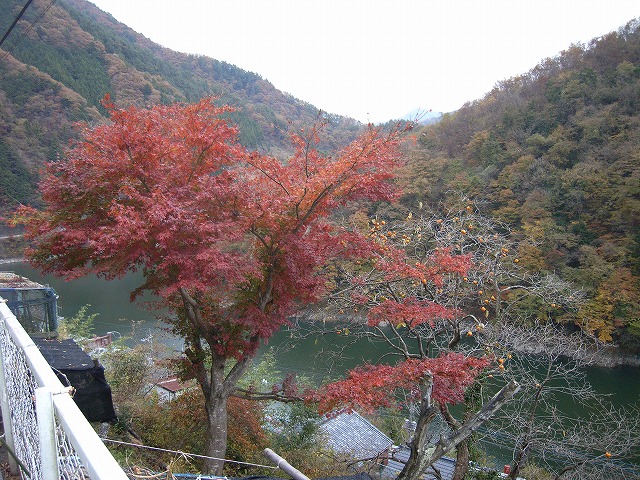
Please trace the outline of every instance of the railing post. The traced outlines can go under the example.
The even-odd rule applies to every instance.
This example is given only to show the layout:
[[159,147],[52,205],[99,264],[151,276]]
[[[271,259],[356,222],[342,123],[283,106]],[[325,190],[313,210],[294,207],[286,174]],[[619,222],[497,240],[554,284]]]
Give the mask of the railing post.
[[[17,400],[25,408],[20,413],[9,410],[14,403],[14,388],[2,392],[10,401],[2,403],[5,427],[20,448],[15,462],[17,474],[19,466],[30,478],[59,479],[61,469],[66,478],[90,478],[94,480],[127,480],[127,476],[85,418],[66,389],[62,385],[33,341],[0,298],[0,358],[4,363],[5,381],[8,376],[14,387],[21,386],[20,382],[24,383]],[[22,462],[27,462],[32,468],[30,474]],[[20,358],[18,362],[11,363],[14,353]],[[16,418],[19,413],[24,419]],[[11,428],[6,427],[9,422]]]
[[[0,386],[1,390],[0,397],[0,403],[4,429],[4,434],[5,442],[9,450],[8,461],[11,474],[17,476],[19,473],[17,461],[13,456],[13,452],[15,452],[15,447],[13,435],[13,425],[11,413],[8,402],[6,381],[4,363],[4,350],[0,344]],[[8,334],[4,320],[0,316],[0,326],[6,338]],[[5,302],[5,300],[0,298],[0,301]]]
[[55,431],[55,422],[53,405],[52,392],[46,387],[36,388],[36,413],[40,443],[40,453],[43,476],[42,480],[57,480],[60,478],[58,466],[58,452]]

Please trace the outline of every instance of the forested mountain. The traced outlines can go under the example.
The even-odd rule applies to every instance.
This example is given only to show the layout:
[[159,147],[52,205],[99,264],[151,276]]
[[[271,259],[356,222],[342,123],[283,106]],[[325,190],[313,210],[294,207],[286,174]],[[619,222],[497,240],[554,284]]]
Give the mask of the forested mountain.
[[[612,340],[637,351],[640,343],[640,23],[637,19],[618,31],[593,40],[587,45],[573,45],[554,58],[547,59],[527,73],[501,82],[481,100],[467,104],[457,112],[447,115],[436,125],[423,128],[411,153],[411,162],[403,177],[406,205],[414,206],[420,202],[437,204],[445,199],[449,191],[461,191],[481,202],[486,212],[514,226],[521,235],[529,239],[528,247],[519,253],[521,261],[531,268],[554,271],[583,288],[591,299],[571,321],[602,340]],[[564,319],[560,309],[548,314],[558,320]]]
[[[443,117],[439,123],[421,128],[409,153],[410,161],[401,178],[405,205],[440,204],[451,191],[466,193],[482,205],[485,213],[511,224],[526,241],[519,260],[530,268],[553,271],[580,286],[591,300],[570,321],[559,308],[547,314],[558,321],[566,320],[604,340],[613,340],[630,349],[640,351],[640,22],[634,21],[620,30],[583,45],[574,45],[522,75],[501,82],[483,98]],[[55,160],[75,134],[74,122],[96,123],[105,120],[100,101],[107,92],[118,106],[195,101],[206,95],[220,96],[220,101],[238,107],[232,118],[240,127],[242,144],[278,155],[285,153],[289,131],[317,120],[318,109],[281,92],[258,75],[206,57],[176,53],[151,42],[84,0],[34,0],[0,51],[0,207],[36,202],[37,169],[46,161]],[[347,143],[363,125],[344,117],[325,115],[329,123],[327,149]],[[5,32],[24,4],[22,0],[3,0],[0,31]]]
[[[0,50],[0,172],[0,206],[37,201],[35,190],[38,168],[46,161],[54,161],[75,133],[73,125],[79,121],[94,123],[103,120],[104,110],[99,102],[107,92],[118,106],[140,106],[178,101],[192,102],[211,95],[219,96],[221,101],[239,108],[231,117],[239,125],[241,142],[249,148],[267,151],[277,155],[288,147],[288,131],[313,123],[319,114],[317,108],[280,91],[258,75],[207,57],[181,54],[159,46],[120,23],[85,0],[34,0]],[[354,120],[334,115],[325,115],[328,125],[327,149],[347,143],[362,126]],[[21,0],[3,0],[0,9],[0,31],[4,33],[26,3]]]

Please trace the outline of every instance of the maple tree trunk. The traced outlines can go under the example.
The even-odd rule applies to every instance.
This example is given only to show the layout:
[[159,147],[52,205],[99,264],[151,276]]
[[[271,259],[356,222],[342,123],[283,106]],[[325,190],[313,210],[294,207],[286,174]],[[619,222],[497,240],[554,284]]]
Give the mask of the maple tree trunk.
[[[211,351],[216,339],[211,337],[202,318],[199,303],[183,287],[179,291],[187,317],[194,328],[193,332],[185,337],[188,346],[185,350],[185,354],[190,361],[197,380],[203,392],[207,422],[204,456],[211,457],[204,460],[201,473],[222,476],[227,445],[227,420],[228,416],[227,407],[228,400],[231,390],[225,379],[225,370],[226,360],[225,356],[211,355],[210,359],[211,364],[207,367],[204,361],[206,355],[201,342],[201,335],[209,333],[205,338]],[[231,386],[235,386],[234,381]]]
[[[231,369],[225,378],[225,367],[228,360],[224,357],[213,355],[211,359],[211,363],[207,374],[202,362],[197,365],[200,374],[198,379],[205,395],[205,407],[207,418],[207,428],[204,455],[211,458],[205,460],[201,473],[222,476],[225,462],[225,457],[227,446],[228,420],[228,399],[234,391],[238,380],[245,372],[249,364],[249,359],[239,360]],[[203,376],[207,378],[199,378]]]
[[[227,445],[227,403],[228,399],[219,394],[212,389],[210,398],[206,399],[207,427],[205,449],[204,455],[218,459],[224,459]],[[206,459],[203,465],[202,473],[218,475],[223,475],[224,460]]]

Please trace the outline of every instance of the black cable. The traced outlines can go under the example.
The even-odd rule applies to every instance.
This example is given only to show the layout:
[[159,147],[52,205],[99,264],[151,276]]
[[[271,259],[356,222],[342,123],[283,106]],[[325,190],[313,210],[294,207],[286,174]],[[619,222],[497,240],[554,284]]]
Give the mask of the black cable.
[[[34,27],[44,16],[57,0],[52,0],[36,20],[30,24],[28,28],[24,31],[21,34],[15,42],[14,41],[13,47],[17,46],[24,36],[30,32]],[[0,59],[1,62],[6,58],[9,53],[9,49],[5,49],[5,53]],[[27,8],[26,7],[34,0],[29,0],[28,4],[23,8],[23,11]],[[20,17],[23,12],[19,15],[19,17],[14,21],[14,25],[18,21]],[[5,39],[8,34],[10,32],[6,32]]]
[[0,41],[0,47],[16,25],[17,23],[24,14],[26,10],[32,2],[34,0],[28,0],[27,2],[13,22],[3,37]]

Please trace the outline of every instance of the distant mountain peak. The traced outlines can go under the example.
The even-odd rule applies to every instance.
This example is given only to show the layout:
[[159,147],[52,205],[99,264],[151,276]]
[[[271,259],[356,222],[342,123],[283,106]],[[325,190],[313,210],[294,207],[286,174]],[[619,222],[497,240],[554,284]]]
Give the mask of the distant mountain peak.
[[435,123],[442,117],[443,113],[441,112],[435,112],[432,110],[419,107],[411,110],[401,117],[402,120],[417,121],[419,124],[424,125]]

